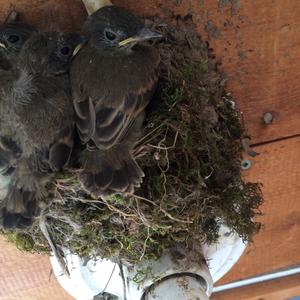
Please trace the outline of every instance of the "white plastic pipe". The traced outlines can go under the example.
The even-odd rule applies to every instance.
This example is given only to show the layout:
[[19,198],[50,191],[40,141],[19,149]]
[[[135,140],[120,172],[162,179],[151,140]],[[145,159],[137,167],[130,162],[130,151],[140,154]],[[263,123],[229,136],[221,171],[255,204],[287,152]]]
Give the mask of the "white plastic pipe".
[[291,269],[272,273],[251,278],[238,281],[216,287],[213,290],[213,292],[219,292],[235,288],[237,288],[262,282],[276,279],[280,278],[297,274],[300,274],[300,267],[296,267],[296,268]]
[[145,297],[145,300],[156,300],[160,299],[169,300],[185,300],[194,299],[205,300],[209,300],[208,296],[205,290],[205,286],[201,285],[201,282],[195,278],[190,276],[182,276],[178,277],[173,277],[164,281],[157,285],[154,289],[148,292]]
[[[86,261],[81,259],[77,256],[66,251],[67,264],[71,274],[70,278],[64,276],[62,270],[54,257],[51,258],[54,273],[60,283],[72,296],[78,300],[92,300],[93,296],[103,292],[118,296],[120,300],[124,298],[124,287],[126,290],[126,300],[141,300],[152,287],[155,292],[160,293],[161,289],[165,290],[165,284],[171,286],[170,290],[182,293],[180,286],[190,287],[190,299],[205,299],[213,292],[213,281],[215,282],[223,276],[234,264],[238,259],[245,248],[245,245],[237,234],[230,234],[231,231],[223,225],[220,230],[220,238],[218,243],[211,245],[202,245],[203,254],[209,264],[209,269],[206,264],[201,265],[190,262],[197,259],[199,255],[193,255],[189,258],[185,258],[186,254],[177,256],[178,263],[174,264],[174,259],[167,253],[158,260],[145,262],[143,265],[127,267],[123,265],[123,271],[124,277],[121,277],[121,271],[118,265],[112,261],[100,259]],[[141,275],[151,275],[145,277],[143,281],[138,283],[135,277],[138,270],[145,272]],[[182,280],[188,275],[188,280],[184,285]],[[205,293],[203,294],[204,281],[206,285]],[[193,289],[197,289],[195,298]],[[170,300],[176,300],[179,298],[174,297]],[[194,281],[195,277],[201,281]],[[166,282],[172,278],[172,282]],[[168,294],[160,299],[164,299]],[[187,300],[182,298],[179,300]]]

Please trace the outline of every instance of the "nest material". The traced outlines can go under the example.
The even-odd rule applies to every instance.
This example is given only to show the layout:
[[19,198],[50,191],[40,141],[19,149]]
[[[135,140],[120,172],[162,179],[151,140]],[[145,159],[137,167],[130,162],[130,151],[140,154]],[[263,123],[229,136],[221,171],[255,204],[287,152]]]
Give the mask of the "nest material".
[[[138,162],[146,174],[140,189],[130,196],[115,195],[105,199],[95,200],[85,193],[78,181],[76,171],[71,171],[57,175],[55,187],[55,199],[44,211],[50,232],[58,247],[66,247],[81,256],[89,257],[97,255],[107,258],[117,257],[133,263],[141,260],[159,257],[165,249],[177,243],[183,243],[190,247],[195,243],[213,243],[219,238],[219,225],[224,224],[237,233],[246,241],[250,241],[261,225],[254,220],[262,200],[260,185],[256,183],[247,183],[242,180],[240,168],[242,148],[241,141],[245,136],[245,131],[233,101],[224,90],[225,77],[216,70],[218,66],[207,43],[202,42],[197,35],[191,20],[177,20],[175,27],[159,26],[155,28],[164,34],[164,40],[156,45],[161,50],[161,78],[158,92],[150,106],[144,135],[138,143],[135,152]],[[34,224],[31,229],[8,236],[20,247],[30,251],[48,251],[47,243],[40,232],[38,224]]]

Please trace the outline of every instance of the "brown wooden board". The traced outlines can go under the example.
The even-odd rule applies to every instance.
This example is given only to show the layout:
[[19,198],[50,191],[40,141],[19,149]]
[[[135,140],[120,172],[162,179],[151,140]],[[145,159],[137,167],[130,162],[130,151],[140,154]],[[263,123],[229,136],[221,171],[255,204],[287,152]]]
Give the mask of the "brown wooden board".
[[258,219],[263,222],[264,227],[260,233],[254,237],[254,243],[248,246],[245,253],[233,268],[218,284],[222,284],[263,274],[286,268],[300,264],[300,179],[300,170],[299,166],[300,156],[300,137],[297,137],[253,148],[261,154],[251,160],[253,164],[251,169],[245,172],[245,179],[252,181],[262,182],[265,202],[261,209],[264,215]]
[[28,23],[35,26],[40,29],[49,31],[50,30],[59,30],[76,31],[80,29],[84,20],[86,17],[86,13],[81,0],[27,0],[0,0],[0,20],[4,20],[11,9],[14,8],[20,15],[20,21]]
[[0,300],[62,300],[67,300],[72,299],[61,287],[52,273],[49,258],[47,255],[30,254],[19,251],[14,245],[10,244],[2,237],[0,237],[0,296]]
[[[300,59],[300,1],[292,0],[151,0],[144,1],[130,0],[115,0],[114,3],[128,7],[132,11],[144,16],[160,15],[169,18],[175,15],[187,16],[192,15],[198,30],[204,39],[208,39],[217,59],[222,61],[222,68],[229,78],[228,89],[232,92],[244,114],[245,121],[254,144],[299,134],[300,110]],[[265,214],[261,219],[265,224],[265,228],[254,240],[255,244],[249,246],[246,253],[228,275],[219,283],[225,283],[295,265],[300,263],[299,239],[300,233],[300,170],[299,166],[300,156],[300,137],[256,147],[261,154],[253,160],[253,167],[245,173],[246,179],[264,182],[265,204],[262,208]],[[21,254],[0,240],[0,288],[0,300],[15,299],[68,299],[67,295],[58,285],[52,276],[49,282],[50,265],[47,257]],[[78,30],[85,17],[85,12],[80,0],[16,0],[10,1],[0,0],[0,17],[4,18],[11,4],[22,13],[25,20],[44,29],[57,29]],[[272,125],[266,126],[262,123],[262,115],[268,111],[273,112],[275,118]]]
[[[300,133],[300,23],[299,19],[300,13],[300,1],[292,0],[181,0],[150,0],[146,1],[126,0],[115,0],[114,3],[128,7],[133,11],[143,16],[151,16],[155,14],[169,17],[178,15],[183,16],[192,15],[199,32],[204,40],[209,40],[211,46],[214,50],[217,59],[222,61],[222,68],[228,76],[228,90],[232,92],[244,114],[244,118],[253,143],[258,143],[295,135]],[[265,112],[272,112],[274,116],[274,123],[268,126],[264,125],[262,118]]]

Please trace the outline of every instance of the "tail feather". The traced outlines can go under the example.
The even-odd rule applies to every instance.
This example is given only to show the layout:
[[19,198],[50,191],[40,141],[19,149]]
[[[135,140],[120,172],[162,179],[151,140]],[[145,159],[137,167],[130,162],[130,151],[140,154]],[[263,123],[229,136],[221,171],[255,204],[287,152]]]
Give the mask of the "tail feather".
[[50,166],[53,171],[59,171],[63,169],[68,163],[70,160],[72,149],[70,146],[62,143],[58,143],[60,144],[55,144],[50,150],[49,156]]
[[15,186],[11,186],[8,193],[7,200],[8,200],[6,206],[7,211],[22,215],[22,216],[27,218],[31,218],[35,217],[39,215],[40,210],[38,206],[38,196],[36,191],[30,191],[19,188]]
[[[143,180],[143,178],[145,175],[144,173],[135,160],[131,160],[128,165],[127,168],[128,176],[134,180],[134,185],[138,187],[139,187]],[[135,174],[138,174],[138,176],[135,176]]]
[[72,126],[68,126],[61,131],[53,145],[50,148],[49,154],[49,158],[50,166],[53,171],[59,171],[63,169],[63,168],[67,166],[70,160],[74,142],[74,131]]
[[16,229],[14,228],[22,229],[26,228],[32,225],[34,219],[25,217],[23,215],[15,213],[11,213],[9,212],[5,209],[3,209],[2,212],[2,218],[3,228],[6,229]]
[[12,176],[11,179],[6,197],[4,201],[5,206],[2,210],[3,226],[5,228],[24,228],[30,226],[34,220],[40,213],[39,201],[48,194],[46,186],[50,182],[51,177],[36,170],[32,167],[33,160],[29,158],[20,160],[15,171]]
[[142,182],[144,175],[143,171],[141,169],[129,152],[127,148],[119,146],[111,150],[84,150],[82,154],[81,161],[83,166],[83,170],[79,178],[87,191],[91,193],[94,197],[98,197],[102,195],[106,195],[118,193],[132,193],[136,187],[139,187]]
[[119,170],[115,170],[113,175],[113,179],[110,185],[109,184],[109,189],[116,191],[125,192],[127,189],[129,185],[134,184],[134,182],[130,183],[129,180],[130,178],[128,177],[127,170],[127,166],[124,166],[124,168]]

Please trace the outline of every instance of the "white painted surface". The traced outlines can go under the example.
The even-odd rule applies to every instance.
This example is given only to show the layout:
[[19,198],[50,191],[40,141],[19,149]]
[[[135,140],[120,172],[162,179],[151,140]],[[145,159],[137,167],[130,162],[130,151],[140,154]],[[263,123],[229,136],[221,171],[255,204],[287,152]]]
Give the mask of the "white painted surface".
[[[55,275],[60,283],[68,293],[78,300],[88,300],[93,299],[93,296],[104,291],[115,295],[122,299],[124,287],[122,278],[120,272],[119,266],[112,262],[107,260],[89,261],[85,266],[80,258],[75,255],[68,254],[67,257],[68,266],[71,274],[70,278],[65,277],[54,257],[51,257],[51,261]],[[221,236],[219,243],[210,246],[204,245],[203,250],[204,254],[208,261],[210,273],[214,282],[218,280],[229,271],[245,249],[245,245],[236,234],[229,234],[228,229],[222,226],[221,231]],[[152,272],[160,278],[176,273],[183,272],[197,273],[203,277],[208,283],[206,294],[210,295],[212,291],[212,284],[209,273],[203,268],[200,270],[193,268],[178,270],[173,268],[170,258],[167,254],[157,262],[152,262],[151,265]],[[126,278],[131,279],[126,287],[127,293],[127,300],[139,300],[144,292],[144,288],[151,285],[153,283],[146,280],[141,286],[137,285],[132,279],[132,274],[134,274],[134,270],[125,270],[125,274]],[[177,291],[178,287],[173,280],[159,287],[159,292],[165,291],[166,287],[171,290]],[[193,290],[197,287],[197,283],[190,281]],[[182,300],[185,298],[179,298],[174,296],[171,300]],[[201,291],[200,286],[198,290],[199,296]]]
[[108,260],[96,260],[98,261],[91,260],[85,265],[83,265],[83,261],[76,255],[74,255],[70,254],[66,254],[68,268],[70,272],[70,278],[66,277],[63,273],[55,257],[51,255],[50,259],[54,273],[62,287],[72,296],[76,299],[81,300],[88,300],[93,299],[93,296],[103,291],[114,294],[122,299],[123,283],[122,279],[119,275],[120,271],[118,265]]
[[224,225],[220,230],[220,238],[218,243],[209,246],[204,244],[202,247],[204,255],[208,261],[208,266],[212,277],[214,282],[216,282],[226,274],[233,266],[238,260],[246,248],[246,244],[242,242],[241,238],[236,234],[230,233],[228,229]]

